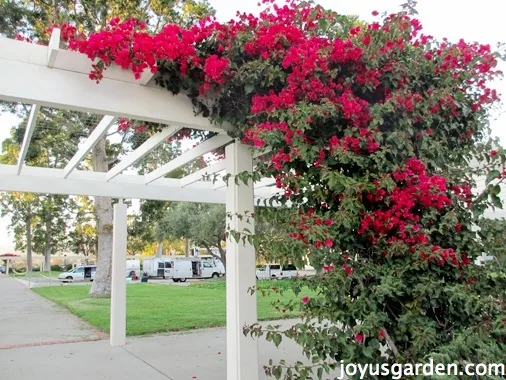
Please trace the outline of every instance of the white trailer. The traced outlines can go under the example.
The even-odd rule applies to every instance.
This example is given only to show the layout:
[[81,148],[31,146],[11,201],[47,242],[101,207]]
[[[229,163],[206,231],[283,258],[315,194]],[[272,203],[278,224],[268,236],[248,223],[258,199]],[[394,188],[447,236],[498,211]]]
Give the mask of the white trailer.
[[126,276],[127,278],[138,279],[141,277],[140,265],[140,261],[136,259],[127,259],[126,262]]
[[188,279],[216,278],[220,276],[220,268],[216,266],[213,262],[194,257],[164,257],[166,258],[145,259],[143,265],[143,272],[147,273],[149,277],[161,277],[165,279],[171,279],[175,282],[184,282]]

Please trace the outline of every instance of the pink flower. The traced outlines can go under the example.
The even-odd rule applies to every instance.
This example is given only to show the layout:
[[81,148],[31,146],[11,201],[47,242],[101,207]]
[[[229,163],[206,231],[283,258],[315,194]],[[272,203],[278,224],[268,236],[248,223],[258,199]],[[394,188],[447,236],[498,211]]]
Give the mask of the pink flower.
[[385,337],[385,332],[384,330],[380,330],[378,337],[380,339],[384,339]]
[[498,152],[496,150],[492,150],[490,153],[490,156],[493,157],[497,156]]
[[462,226],[459,222],[459,224],[457,224],[454,228],[456,232],[460,232],[462,228]]
[[331,248],[333,247],[334,243],[332,239],[325,239],[324,244],[325,242],[326,247]]
[[310,298],[309,296],[305,296],[301,298],[301,302],[305,304],[307,304],[309,302]]
[[364,340],[364,334],[360,333],[358,334],[356,334],[355,337],[355,341],[359,343],[363,342]]
[[325,265],[323,268],[325,272],[330,272],[334,270],[334,268],[333,264],[329,264],[331,265]]
[[375,10],[372,12],[373,17],[374,16],[378,16],[379,12]]

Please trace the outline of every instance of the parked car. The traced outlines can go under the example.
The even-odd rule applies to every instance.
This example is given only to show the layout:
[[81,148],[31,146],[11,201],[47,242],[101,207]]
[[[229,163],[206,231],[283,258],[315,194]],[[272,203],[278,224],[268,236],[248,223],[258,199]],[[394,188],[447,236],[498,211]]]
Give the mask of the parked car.
[[58,277],[58,280],[65,282],[86,281],[93,281],[96,271],[96,265],[86,265],[82,266],[78,266],[71,270],[70,271],[61,273]]
[[298,272],[295,266],[291,264],[287,264],[283,265],[279,264],[264,264],[266,265],[261,265],[257,267],[256,274],[256,279],[282,279],[296,277],[298,276]]
[[5,274],[6,272],[6,267],[2,265],[0,265],[0,273]]

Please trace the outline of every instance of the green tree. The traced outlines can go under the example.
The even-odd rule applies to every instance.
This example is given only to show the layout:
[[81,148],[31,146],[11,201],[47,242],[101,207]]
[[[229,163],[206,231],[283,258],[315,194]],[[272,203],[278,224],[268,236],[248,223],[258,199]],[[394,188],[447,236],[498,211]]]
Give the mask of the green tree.
[[9,228],[14,232],[14,238],[15,248],[21,250],[26,250],[27,264],[27,270],[30,274],[32,270],[33,233],[32,233],[37,213],[40,209],[40,204],[36,195],[24,193],[9,192],[0,194],[0,217],[8,216],[10,220]]
[[[158,241],[162,241],[167,238],[182,238],[191,240],[197,246],[205,247],[209,254],[221,260],[226,267],[226,254],[222,246],[226,239],[226,215],[224,206],[211,204],[189,203],[177,203],[171,205],[166,212],[165,216],[159,221],[156,227],[156,234]],[[216,255],[211,248],[217,248],[220,254]]]
[[[28,260],[28,271],[31,271],[31,256],[32,252],[43,254],[45,258],[45,270],[50,271],[51,253],[66,247],[69,216],[73,210],[73,203],[70,196],[11,193],[2,193],[0,207],[2,214],[10,217],[11,221],[10,225],[14,233],[15,246],[19,249],[26,249]],[[45,110],[38,115],[38,122],[44,124],[44,128],[39,128],[34,131],[33,138],[25,159],[26,164],[60,168],[67,160],[67,155],[72,155],[76,147],[71,146],[68,140],[68,131],[79,132],[74,121],[70,117],[62,119],[62,111]],[[11,130],[11,136],[2,143],[2,153],[0,157],[0,162],[6,164],[16,164],[26,128],[26,118],[20,124]],[[56,128],[57,124],[64,128]]]

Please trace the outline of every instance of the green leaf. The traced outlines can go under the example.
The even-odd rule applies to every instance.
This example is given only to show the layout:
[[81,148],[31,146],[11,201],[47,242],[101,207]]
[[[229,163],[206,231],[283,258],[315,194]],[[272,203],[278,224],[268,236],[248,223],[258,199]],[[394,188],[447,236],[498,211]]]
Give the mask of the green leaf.
[[492,170],[487,174],[486,181],[486,185],[487,185],[493,180],[499,177],[501,173],[497,170]]
[[496,195],[495,194],[491,194],[491,196],[492,204],[496,207],[502,209],[503,207],[501,199]]
[[273,341],[276,346],[276,347],[280,347],[279,346],[282,340],[282,338],[281,334],[277,334],[273,335]]
[[244,90],[245,88],[245,94],[247,95],[253,92],[255,88],[254,85],[250,84],[246,84]]

